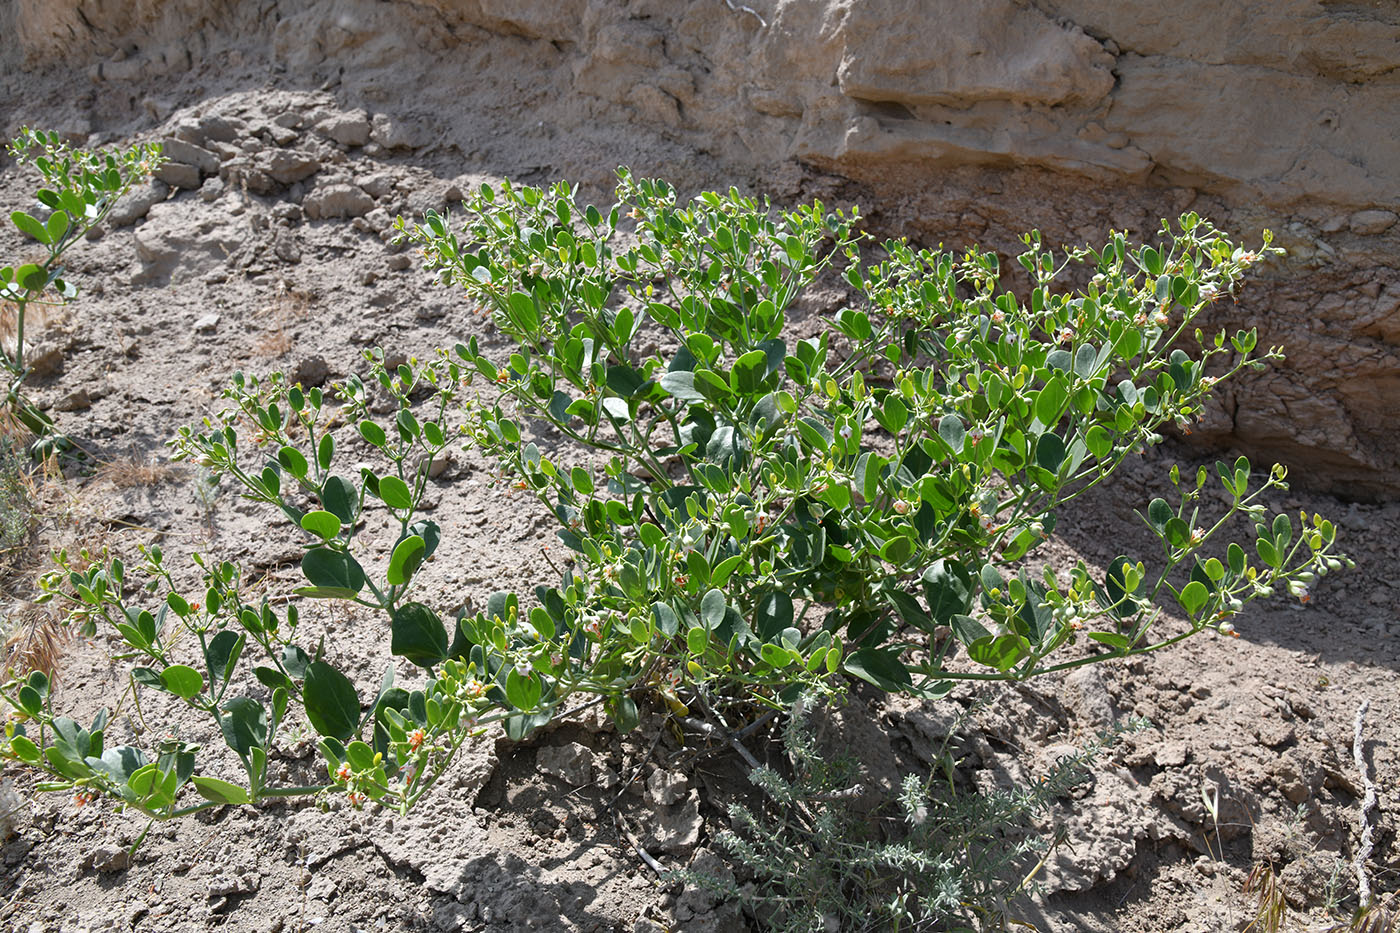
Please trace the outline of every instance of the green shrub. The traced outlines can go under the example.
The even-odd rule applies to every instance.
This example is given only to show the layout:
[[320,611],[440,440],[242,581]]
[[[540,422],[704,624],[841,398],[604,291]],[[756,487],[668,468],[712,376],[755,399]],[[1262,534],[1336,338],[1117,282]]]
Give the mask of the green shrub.
[[[1145,507],[1160,553],[1116,558],[1101,577],[1082,564],[1034,576],[1026,563],[1063,511],[1171,424],[1193,420],[1219,381],[1280,355],[1258,351],[1254,331],[1204,336],[1193,324],[1209,302],[1234,292],[1256,259],[1195,214],[1163,227],[1161,246],[1130,246],[1122,236],[1056,257],[1033,232],[1025,238],[1026,300],[1004,289],[996,255],[974,249],[958,255],[888,242],[867,262],[857,216],[815,204],[783,212],[730,191],[679,203],[671,186],[623,173],[610,211],[578,205],[572,187],[480,189],[467,201],[465,225],[434,214],[400,233],[421,247],[426,266],[482,304],[517,348],[492,361],[475,340],[391,367],[370,353],[367,374],[325,393],[272,378],[234,377],[225,413],[173,441],[175,456],[223,475],[285,519],[306,550],[289,604],[250,594],[236,565],[198,556],[205,591],[180,594],[158,548],[144,552],[142,589],[121,562],[60,558],[44,585],[89,630],[100,624],[120,634],[136,688],[172,693],[202,715],[243,764],[238,782],[200,772],[194,744],[107,747],[104,716],[88,730],[55,713],[42,675],[7,692],[20,717],[0,752],[49,771],[51,788],[108,794],[161,819],[206,806],[338,788],[404,811],[429,790],[468,736],[498,722],[513,737],[598,700],[621,729],[635,725],[644,692],[683,706],[789,705],[798,695],[831,696],[851,677],[924,698],[941,697],[960,679],[1013,680],[1155,650],[1207,630],[1229,632],[1245,602],[1340,567],[1333,524],[1317,516],[1267,515],[1261,501],[1285,473],[1256,474],[1244,458],[1217,467],[1230,504],[1215,518],[1202,513],[1206,470]],[[482,611],[444,621],[439,611],[459,598],[414,587],[422,564],[447,541],[420,509],[431,463],[460,439],[500,460],[500,483],[534,495],[550,510],[575,561],[528,597],[498,592]],[[335,666],[336,645],[298,625],[303,600],[339,600],[384,614],[392,654],[424,670],[401,687],[391,666],[379,685],[357,684]],[[269,787],[266,760],[283,724],[303,714],[321,738],[329,779],[318,787]],[[802,290],[830,269],[857,295],[818,336],[793,339],[786,318]],[[368,509],[393,518],[388,561],[372,559],[358,523]],[[1216,540],[1238,513],[1255,520],[1251,550]],[[522,422],[541,422],[563,440],[557,453],[523,440]],[[1166,607],[1182,613],[1185,626],[1160,625]],[[605,457],[602,478],[576,455]],[[347,471],[342,454],[378,465]],[[207,801],[181,804],[186,783]]]
[[66,439],[57,433],[50,417],[25,399],[21,392],[29,371],[25,366],[26,328],[29,305],[60,304],[78,295],[77,287],[65,279],[61,260],[64,253],[104,220],[120,198],[155,169],[161,161],[161,146],[145,143],[123,151],[104,152],[73,149],[58,134],[25,129],[8,145],[7,153],[21,164],[30,164],[39,171],[44,183],[35,193],[36,204],[48,213],[43,221],[23,210],[14,210],[9,217],[18,231],[48,252],[44,261],[0,267],[0,302],[9,305],[14,317],[14,351],[0,345],[0,365],[9,375],[1,406],[38,439],[40,454],[68,447]]

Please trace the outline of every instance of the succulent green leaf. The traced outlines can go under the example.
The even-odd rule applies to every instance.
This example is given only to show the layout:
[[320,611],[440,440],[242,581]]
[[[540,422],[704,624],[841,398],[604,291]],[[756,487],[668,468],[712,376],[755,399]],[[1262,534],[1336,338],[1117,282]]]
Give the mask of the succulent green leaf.
[[204,678],[199,672],[192,668],[184,665],[171,665],[161,672],[160,677],[162,683],[167,690],[185,700],[191,699],[202,691],[204,686]]
[[424,560],[426,547],[424,539],[416,535],[410,535],[398,543],[392,553],[386,573],[387,582],[391,585],[400,586],[407,584]]
[[396,610],[391,617],[391,651],[395,656],[402,657],[421,667],[430,668],[448,658],[448,637],[446,628],[440,617],[430,608],[420,603],[407,603]]
[[361,714],[359,699],[352,682],[342,673],[324,661],[317,660],[307,664],[303,690],[303,696],[307,717],[313,728],[320,734],[345,742],[357,731]]
[[303,529],[327,541],[336,537],[342,528],[342,520],[332,512],[324,510],[314,510],[303,515],[300,524]]

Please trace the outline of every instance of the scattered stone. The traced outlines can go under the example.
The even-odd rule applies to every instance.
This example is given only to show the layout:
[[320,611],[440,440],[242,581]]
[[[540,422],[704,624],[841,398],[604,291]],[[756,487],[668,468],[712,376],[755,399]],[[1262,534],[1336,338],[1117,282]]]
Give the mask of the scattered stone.
[[263,130],[275,145],[282,147],[289,146],[297,140],[299,134],[293,129],[273,123],[266,126]]
[[178,124],[173,131],[173,137],[196,146],[205,147],[208,140],[207,135],[200,126],[197,120],[187,120]]
[[432,460],[428,467],[427,474],[430,479],[437,479],[443,476],[451,466],[453,462],[453,458],[450,453],[446,453]]
[[387,150],[420,148],[427,143],[427,134],[418,122],[407,118],[390,116],[384,112],[374,115],[371,135],[374,141]]
[[257,874],[246,873],[238,876],[227,874],[221,874],[209,881],[207,894],[210,899],[252,893],[258,890],[260,886],[260,878]]
[[1359,211],[1351,215],[1349,222],[1349,227],[1352,233],[1359,235],[1378,235],[1387,231],[1400,219],[1400,215],[1390,210],[1373,209]]
[[[27,799],[19,794],[9,779],[0,781],[0,843],[6,842],[16,835],[30,819],[30,808]],[[11,858],[12,854],[27,850],[27,846],[21,842],[11,846],[6,846],[3,860],[7,864],[14,864]]]
[[166,161],[154,173],[156,178],[174,188],[193,190],[200,188],[202,178],[199,168],[193,165],[175,161]]
[[1266,722],[1255,730],[1256,737],[1265,746],[1276,749],[1295,744],[1297,740],[1296,730],[1290,724],[1279,722]]
[[295,235],[289,229],[279,229],[274,239],[273,252],[282,261],[293,264],[301,262],[301,251]]
[[324,385],[331,376],[330,368],[326,360],[320,356],[311,356],[303,359],[297,363],[292,372],[291,377],[293,382],[301,384],[305,388],[318,387]]
[[216,313],[209,313],[198,318],[194,324],[194,331],[197,333],[212,333],[216,330],[220,320],[220,316]]
[[373,199],[360,188],[349,184],[331,184],[317,189],[307,195],[303,203],[303,209],[310,220],[352,218],[362,216],[375,207]]
[[360,187],[376,199],[386,197],[392,193],[396,179],[391,172],[378,172],[357,180]]
[[1160,767],[1181,767],[1185,765],[1188,755],[1185,743],[1179,742],[1166,742],[1159,747],[1154,756],[1155,763]]
[[218,155],[211,151],[188,141],[177,138],[168,138],[163,141],[163,153],[168,160],[195,166],[205,175],[216,174],[219,170],[221,161]]
[[204,181],[199,190],[199,195],[202,201],[209,203],[214,201],[223,195],[226,187],[222,179],[218,177],[210,177]]
[[80,862],[80,869],[89,869],[102,873],[115,873],[123,871],[130,867],[131,861],[129,848],[106,844],[95,847],[87,852]]
[[217,154],[223,163],[242,155],[242,150],[231,143],[219,142],[210,142],[206,147]]
[[592,749],[577,743],[571,743],[567,745],[541,748],[537,754],[536,762],[540,771],[557,778],[574,787],[586,785],[592,780],[594,754]]
[[391,227],[393,220],[387,211],[380,207],[377,207],[367,213],[362,219],[369,229],[377,233],[379,233]]
[[652,773],[647,783],[648,795],[653,803],[660,806],[671,806],[684,798],[689,786],[688,778],[681,772],[668,772],[658,769]]
[[[741,907],[737,902],[726,903],[724,899],[708,886],[688,882],[672,908],[677,928],[698,933],[715,933],[742,928]],[[697,849],[687,869],[696,876],[711,879],[719,886],[728,887],[735,883],[734,874],[722,858],[705,848]]]
[[402,271],[408,269],[412,264],[411,257],[405,253],[391,255],[387,261],[387,266],[390,271]]
[[315,128],[323,135],[344,146],[362,146],[371,140],[371,124],[364,111],[353,111],[327,117]]
[[267,173],[280,184],[290,185],[308,178],[321,169],[321,162],[313,154],[298,150],[279,149],[271,154],[267,161]]
[[240,120],[219,115],[207,115],[199,119],[199,129],[207,140],[223,143],[233,143],[243,131],[246,125]]
[[222,172],[228,183],[233,188],[263,195],[273,194],[277,189],[277,182],[266,172],[261,169],[253,160],[240,157],[225,163]]
[[55,403],[55,409],[62,412],[71,412],[85,410],[91,407],[92,399],[86,388],[81,388],[65,396]]
[[691,852],[698,843],[702,827],[698,794],[692,791],[684,801],[675,805],[654,808],[650,814],[641,821],[643,832],[641,840],[643,847],[653,852],[664,852],[683,857]]

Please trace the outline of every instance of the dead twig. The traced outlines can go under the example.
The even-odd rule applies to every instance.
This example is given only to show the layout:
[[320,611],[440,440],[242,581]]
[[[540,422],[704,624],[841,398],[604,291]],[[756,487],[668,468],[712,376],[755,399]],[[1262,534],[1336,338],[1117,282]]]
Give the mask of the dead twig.
[[629,830],[622,815],[620,810],[614,812],[615,822],[619,832],[624,840],[630,845],[646,865],[659,877],[665,878],[666,869],[651,855],[646,850]]
[[751,7],[744,5],[737,5],[731,0],[725,0],[726,4],[731,11],[738,13],[746,13],[752,15],[760,24],[761,28],[767,28],[768,24],[764,17],[763,17]]
[[1363,750],[1363,732],[1365,715],[1369,708],[1369,699],[1364,699],[1359,706],[1354,719],[1353,740],[1354,761],[1363,783],[1364,794],[1360,812],[1361,838],[1353,863],[1354,870],[1357,877],[1360,908],[1363,912],[1371,906],[1372,896],[1370,881],[1366,871],[1366,863],[1371,855],[1373,847],[1373,816],[1378,804],[1378,794],[1370,774]]

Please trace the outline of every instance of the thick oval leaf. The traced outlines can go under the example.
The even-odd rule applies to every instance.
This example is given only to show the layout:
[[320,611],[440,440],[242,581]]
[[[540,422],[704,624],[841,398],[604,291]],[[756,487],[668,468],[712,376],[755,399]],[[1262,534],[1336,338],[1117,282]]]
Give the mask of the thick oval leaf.
[[523,675],[512,669],[507,676],[505,689],[507,700],[517,709],[524,711],[532,710],[537,706],[542,692],[539,678],[533,674]]
[[416,535],[411,535],[399,542],[392,553],[386,575],[387,583],[395,586],[406,585],[424,560],[426,546],[424,539]]
[[246,635],[228,629],[215,635],[210,641],[205,652],[206,664],[214,679],[226,682],[230,679],[246,643]]
[[1102,459],[1106,458],[1112,451],[1112,440],[1107,430],[1102,425],[1093,425],[1088,431],[1085,437],[1085,443],[1088,450],[1095,458]]
[[1090,639],[1104,644],[1116,650],[1121,651],[1126,650],[1129,646],[1129,639],[1125,636],[1120,634],[1105,632],[1091,632],[1086,636]]
[[1023,658],[1029,655],[1031,651],[1029,644],[1023,637],[1013,634],[1007,634],[1001,636],[979,639],[968,646],[967,650],[970,658],[978,663],[990,666],[1002,672],[1007,671]]
[[940,436],[956,454],[961,453],[963,449],[966,434],[964,425],[962,420],[958,415],[949,413],[939,420],[938,431]]
[[215,778],[200,776],[192,776],[191,782],[199,794],[209,801],[221,804],[242,805],[251,802],[248,793],[243,787]]
[[22,211],[13,211],[11,215],[12,221],[18,230],[35,240],[46,245],[52,243],[48,231],[42,223],[32,216]]
[[307,665],[303,691],[303,696],[308,720],[319,734],[346,742],[357,730],[361,713],[358,696],[352,683],[346,676],[325,662],[318,660]]
[[974,590],[971,575],[962,565],[948,560],[940,559],[922,574],[922,583],[931,618],[938,624],[951,624],[955,616],[966,613],[970,606]]
[[1035,455],[1037,463],[1046,470],[1052,473],[1058,473],[1059,469],[1065,458],[1066,450],[1063,440],[1055,433],[1047,431],[1037,439]]
[[378,495],[390,508],[401,510],[412,508],[412,494],[407,484],[397,476],[386,476],[379,479]]
[[652,611],[657,629],[669,638],[676,635],[679,629],[679,618],[671,606],[663,602],[658,601],[653,604]]
[[277,454],[278,463],[290,474],[298,479],[304,479],[307,474],[309,466],[305,457],[298,449],[288,446],[283,446]]
[[1036,418],[1047,428],[1053,428],[1059,421],[1065,410],[1069,400],[1068,392],[1063,377],[1056,375],[1050,379],[1036,397],[1035,410]]
[[771,640],[779,633],[793,624],[794,614],[794,605],[790,596],[785,592],[778,590],[772,590],[760,598],[755,611],[754,628],[760,639],[766,642]]
[[705,396],[695,387],[693,373],[686,371],[678,371],[665,373],[658,382],[662,388],[673,397],[686,402],[705,402]]
[[430,668],[444,660],[448,655],[448,637],[444,623],[432,609],[420,603],[408,603],[399,608],[393,615],[391,621],[391,652],[396,656],[403,657],[417,665]]
[[204,678],[199,672],[192,668],[184,665],[172,665],[161,672],[160,676],[163,687],[183,699],[188,700],[199,694],[204,688]]
[[694,386],[704,399],[714,404],[726,403],[732,400],[732,394],[728,382],[716,373],[707,369],[698,369],[693,374]]
[[331,476],[324,483],[320,494],[321,504],[324,509],[339,518],[343,525],[353,524],[359,505],[359,495],[356,487],[343,477]]
[[845,658],[842,666],[845,671],[884,690],[894,692],[912,687],[912,679],[906,667],[899,659],[899,648],[861,648]]
[[767,375],[767,355],[761,350],[755,349],[741,356],[735,362],[730,376],[731,388],[740,395],[753,395],[761,390]]
[[1163,498],[1154,498],[1150,503],[1148,509],[1148,520],[1159,533],[1164,531],[1166,524],[1176,515],[1168,504]]
[[387,440],[384,429],[374,422],[366,420],[360,422],[357,426],[359,432],[364,439],[374,447],[383,448]]
[[307,587],[300,587],[293,590],[294,595],[310,598],[325,599],[353,599],[358,595],[357,591],[342,587],[331,587],[309,586]]
[[342,520],[334,513],[324,510],[314,510],[303,515],[300,524],[303,529],[325,540],[335,538],[339,533],[342,527]]
[[1194,616],[1204,607],[1210,597],[1209,591],[1205,585],[1197,580],[1193,580],[1182,589],[1178,597],[1178,601],[1188,614]]
[[224,704],[220,725],[226,744],[241,756],[246,758],[254,748],[262,749],[266,746],[268,738],[268,714],[260,702],[248,697],[239,697]]
[[357,593],[365,586],[365,575],[363,569],[348,553],[322,547],[310,549],[303,558],[302,572],[314,587],[339,588]]
[[727,605],[723,591],[713,588],[706,592],[702,599],[700,616],[705,628],[710,631],[716,630],[723,621]]

